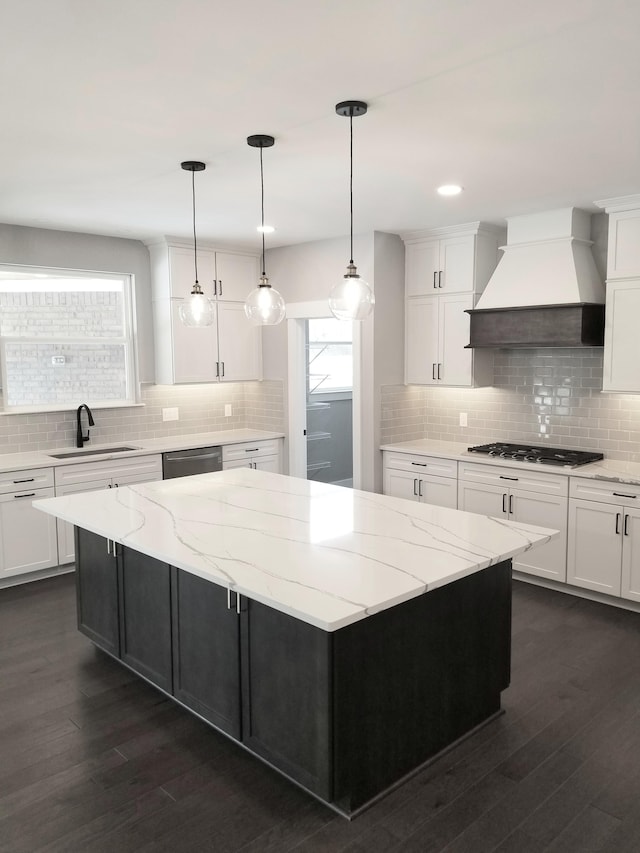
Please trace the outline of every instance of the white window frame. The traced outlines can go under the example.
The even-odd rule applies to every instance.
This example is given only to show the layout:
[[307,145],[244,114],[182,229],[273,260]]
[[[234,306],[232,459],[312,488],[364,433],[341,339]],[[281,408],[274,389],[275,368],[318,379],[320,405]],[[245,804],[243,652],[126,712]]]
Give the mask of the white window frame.
[[[20,414],[38,412],[74,411],[80,403],[87,403],[92,408],[114,408],[140,406],[137,361],[136,354],[135,279],[133,275],[125,273],[46,267],[0,264],[0,271],[14,272],[18,274],[28,273],[36,277],[60,277],[84,279],[88,278],[109,281],[119,280],[123,282],[123,335],[97,338],[78,336],[71,337],[37,336],[0,336],[0,371],[2,383],[3,406],[0,410],[0,415]],[[32,405],[9,406],[4,396],[7,388],[6,353],[6,344],[15,342],[27,344],[61,344],[65,345],[105,343],[124,346],[126,397],[119,399],[102,399],[91,398],[79,400],[75,403],[55,403]]]

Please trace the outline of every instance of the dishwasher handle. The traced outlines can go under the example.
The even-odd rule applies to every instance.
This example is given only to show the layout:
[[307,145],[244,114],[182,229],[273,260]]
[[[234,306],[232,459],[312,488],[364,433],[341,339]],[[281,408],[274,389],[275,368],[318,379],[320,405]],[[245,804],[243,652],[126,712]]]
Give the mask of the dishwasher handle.
[[222,447],[212,446],[179,451],[168,452],[163,454],[163,479],[170,479],[180,477],[213,472],[222,470]]

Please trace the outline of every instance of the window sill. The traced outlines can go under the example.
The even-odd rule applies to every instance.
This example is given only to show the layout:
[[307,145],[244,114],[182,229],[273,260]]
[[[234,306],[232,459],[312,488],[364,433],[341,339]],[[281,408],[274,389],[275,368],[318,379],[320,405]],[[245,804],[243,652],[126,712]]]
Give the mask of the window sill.
[[[0,417],[3,416],[46,413],[69,412],[76,412],[78,407],[74,405],[61,405],[56,407],[50,406],[18,407],[0,410]],[[144,407],[145,403],[128,401],[126,402],[115,402],[91,403],[90,407],[92,411],[104,409],[132,408],[137,407]]]

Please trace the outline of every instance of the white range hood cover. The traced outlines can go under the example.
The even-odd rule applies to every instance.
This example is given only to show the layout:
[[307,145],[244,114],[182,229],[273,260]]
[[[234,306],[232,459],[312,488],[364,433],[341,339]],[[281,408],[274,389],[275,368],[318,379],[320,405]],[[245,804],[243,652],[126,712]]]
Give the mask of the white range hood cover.
[[591,250],[590,231],[591,214],[575,208],[564,208],[548,212],[508,218],[507,245],[502,248],[504,253],[477,304],[475,309],[500,309],[527,306],[539,306],[593,303],[601,304],[605,302],[605,289],[597,270]]

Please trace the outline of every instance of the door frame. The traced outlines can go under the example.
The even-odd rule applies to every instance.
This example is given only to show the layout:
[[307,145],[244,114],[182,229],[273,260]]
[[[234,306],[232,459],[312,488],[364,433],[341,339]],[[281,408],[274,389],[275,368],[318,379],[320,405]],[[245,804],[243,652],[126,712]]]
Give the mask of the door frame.
[[[327,300],[287,303],[286,311],[288,344],[288,435],[289,475],[307,479],[306,424],[306,346],[305,321],[309,319],[332,318]],[[361,357],[362,353],[361,340],[361,323],[353,321],[352,326],[353,378],[352,405],[353,434],[352,439],[353,487],[357,489],[361,488],[361,459],[355,448],[361,447]]]

